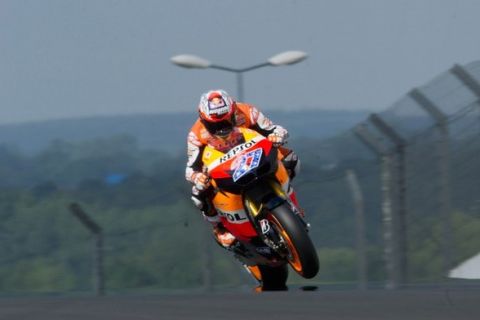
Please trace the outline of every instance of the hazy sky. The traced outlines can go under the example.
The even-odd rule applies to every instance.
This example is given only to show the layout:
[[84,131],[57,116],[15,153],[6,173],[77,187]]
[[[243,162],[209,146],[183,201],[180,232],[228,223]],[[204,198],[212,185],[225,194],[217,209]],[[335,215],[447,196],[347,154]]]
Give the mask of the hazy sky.
[[195,110],[201,93],[212,88],[223,88],[236,95],[235,74],[212,69],[202,70],[184,69],[170,64],[170,56],[182,53],[193,53],[220,65],[241,68],[261,63],[274,54],[287,50],[303,50],[310,55],[304,62],[292,66],[262,68],[245,74],[245,100],[265,109],[294,110],[303,108],[383,110],[412,88],[423,84],[456,63],[466,63],[480,59],[480,42],[477,37],[480,30],[480,1],[476,0],[204,0],[137,0],[0,0],[0,123],[7,123],[56,118],[135,113],[151,113]]

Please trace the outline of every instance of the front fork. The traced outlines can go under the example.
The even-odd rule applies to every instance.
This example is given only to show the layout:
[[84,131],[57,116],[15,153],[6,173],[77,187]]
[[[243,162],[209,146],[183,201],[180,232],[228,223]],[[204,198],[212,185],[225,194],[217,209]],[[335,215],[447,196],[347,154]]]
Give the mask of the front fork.
[[249,214],[247,215],[255,229],[265,243],[274,250],[277,251],[282,248],[278,245],[278,238],[272,230],[267,215],[268,212],[281,205],[286,202],[289,204],[293,211],[302,222],[308,232],[310,225],[305,221],[303,216],[296,206],[277,181],[272,179],[273,180],[267,180],[265,184],[258,185],[246,192],[243,197],[244,201],[244,207]]

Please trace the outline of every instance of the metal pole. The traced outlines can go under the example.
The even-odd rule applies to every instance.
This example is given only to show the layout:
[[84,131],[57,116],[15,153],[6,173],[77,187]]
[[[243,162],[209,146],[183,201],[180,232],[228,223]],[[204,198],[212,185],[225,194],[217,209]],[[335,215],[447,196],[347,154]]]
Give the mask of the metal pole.
[[[395,263],[398,264],[395,268],[396,273],[395,276],[399,284],[403,284],[407,282],[408,259],[407,232],[407,217],[406,194],[407,190],[406,181],[406,156],[405,152],[406,142],[396,131],[376,114],[372,114],[369,118],[372,123],[386,136],[396,145],[395,150],[397,155],[396,164],[396,175],[395,179],[396,185],[396,198],[397,202],[395,208],[392,212],[393,233],[392,237],[395,244],[394,259]],[[393,158],[388,161],[393,162]]]
[[101,232],[96,235],[95,239],[94,256],[94,271],[95,291],[97,296],[103,296],[105,293],[104,277],[103,258],[103,235]]
[[243,76],[243,72],[239,71],[240,72],[236,72],[237,91],[237,100],[241,102],[244,102],[244,87]]
[[450,160],[449,131],[447,117],[433,102],[418,89],[413,89],[409,94],[411,98],[417,102],[419,106],[427,112],[435,121],[440,134],[440,138],[437,144],[437,148],[439,155],[440,185],[440,190],[439,201],[441,214],[443,234],[442,239],[443,272],[446,277],[450,269],[453,265],[453,255],[454,249],[453,234],[451,218],[450,187],[450,172],[449,174]]
[[237,97],[237,100],[243,102],[244,100],[244,87],[243,74],[246,72],[272,65],[269,63],[262,63],[260,64],[255,65],[248,67],[239,69],[237,68],[232,68],[218,65],[214,64],[210,66],[209,67],[209,68],[221,70],[231,72],[236,74]]
[[442,214],[443,227],[444,267],[444,274],[446,278],[450,270],[453,266],[454,256],[454,242],[451,212],[450,177],[450,154],[449,131],[446,122],[439,125],[440,139],[438,145],[440,157],[440,173],[441,195],[440,202]]
[[77,217],[78,219],[95,237],[93,255],[93,266],[94,286],[95,292],[97,296],[103,296],[105,292],[103,265],[103,231],[101,227],[92,219],[88,215],[78,203],[72,203],[68,206],[73,215]]
[[408,264],[407,221],[407,192],[406,169],[406,156],[405,145],[397,145],[396,151],[397,155],[396,170],[398,176],[396,178],[396,184],[398,188],[397,192],[398,206],[398,221],[397,226],[398,230],[396,233],[398,234],[399,268],[399,283],[404,284],[408,282]]
[[472,75],[460,65],[453,65],[455,66],[451,68],[450,72],[453,74],[464,84],[480,99],[480,83],[476,80],[474,76]]
[[394,228],[394,217],[392,207],[391,173],[392,154],[383,154],[381,157],[381,175],[382,205],[382,213],[384,230],[383,234],[385,245],[384,252],[386,263],[386,269],[388,277],[386,284],[386,288],[392,290],[397,289],[399,284],[398,255],[396,254],[397,250]]
[[364,124],[355,127],[354,132],[361,141],[375,153],[379,156],[381,163],[381,170],[380,175],[382,198],[382,203],[381,207],[382,211],[382,219],[384,246],[384,252],[385,268],[387,277],[385,287],[390,290],[396,289],[398,286],[398,261],[394,254],[397,250],[393,236],[393,220],[392,205],[391,174],[391,168],[392,156],[381,142],[369,132]]
[[477,98],[477,102],[479,102],[480,98],[480,81],[476,80],[474,76],[469,73],[466,69],[459,65],[454,65],[450,70],[451,73],[455,76],[467,87],[475,94]]
[[360,290],[367,290],[368,275],[366,252],[366,240],[365,225],[364,204],[363,195],[356,175],[353,170],[347,170],[346,175],[346,180],[351,190],[355,209],[356,231],[356,237],[357,259],[358,263],[357,272],[359,281],[358,286]]

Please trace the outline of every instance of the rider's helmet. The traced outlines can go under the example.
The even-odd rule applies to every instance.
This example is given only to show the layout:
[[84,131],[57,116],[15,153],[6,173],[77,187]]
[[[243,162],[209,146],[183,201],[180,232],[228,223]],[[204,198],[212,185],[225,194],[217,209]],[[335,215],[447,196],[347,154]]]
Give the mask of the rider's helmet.
[[225,137],[229,135],[235,125],[235,113],[236,103],[226,91],[222,90],[213,90],[202,94],[198,108],[201,122],[210,133],[221,137]]

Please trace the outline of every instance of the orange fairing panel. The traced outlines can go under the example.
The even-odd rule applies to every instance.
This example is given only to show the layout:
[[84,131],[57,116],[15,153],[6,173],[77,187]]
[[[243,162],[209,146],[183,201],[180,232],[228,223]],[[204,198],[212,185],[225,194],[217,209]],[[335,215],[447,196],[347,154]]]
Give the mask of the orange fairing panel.
[[237,211],[243,209],[243,206],[242,199],[241,195],[229,193],[227,192],[217,192],[213,199],[213,203],[215,207],[219,210],[223,212],[232,212]]
[[287,192],[289,182],[289,178],[287,170],[285,168],[281,162],[282,161],[279,161],[278,170],[277,168],[276,176],[280,184],[285,192]]
[[236,237],[242,239],[246,239],[257,236],[257,233],[251,224],[246,212],[245,212],[242,201],[242,196],[240,195],[229,193],[225,193],[218,192],[213,199],[213,203],[221,218],[221,220],[225,227]]

